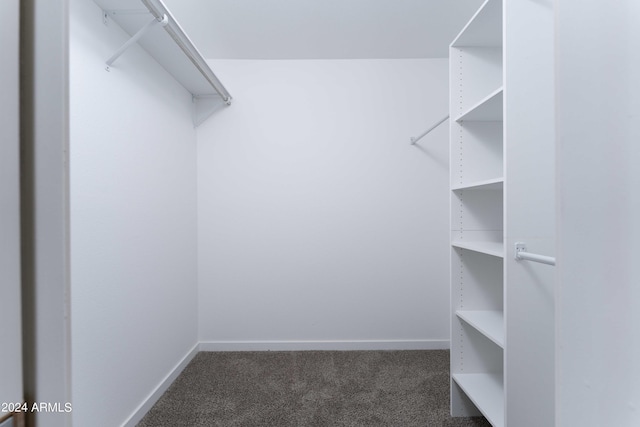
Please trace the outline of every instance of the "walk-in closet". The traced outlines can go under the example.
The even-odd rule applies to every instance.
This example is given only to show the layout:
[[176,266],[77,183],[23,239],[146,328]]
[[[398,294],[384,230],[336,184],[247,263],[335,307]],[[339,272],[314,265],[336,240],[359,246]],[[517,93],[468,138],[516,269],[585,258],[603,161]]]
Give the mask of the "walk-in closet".
[[640,297],[634,261],[638,254],[640,134],[640,7],[632,0],[605,3],[574,0],[5,0],[0,4],[3,53],[0,175],[0,303],[0,427],[219,425],[426,425],[515,427],[632,426],[640,424]]

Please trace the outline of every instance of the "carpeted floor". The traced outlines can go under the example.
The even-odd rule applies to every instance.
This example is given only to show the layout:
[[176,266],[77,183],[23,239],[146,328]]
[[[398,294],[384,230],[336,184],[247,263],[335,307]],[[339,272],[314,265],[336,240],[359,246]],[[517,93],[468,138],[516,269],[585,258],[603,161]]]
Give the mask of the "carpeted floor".
[[200,352],[138,425],[138,427],[267,426],[281,427],[330,426],[459,427],[483,427],[491,425],[483,418],[450,418],[449,413],[449,352],[445,350],[431,351],[313,351],[273,352]]

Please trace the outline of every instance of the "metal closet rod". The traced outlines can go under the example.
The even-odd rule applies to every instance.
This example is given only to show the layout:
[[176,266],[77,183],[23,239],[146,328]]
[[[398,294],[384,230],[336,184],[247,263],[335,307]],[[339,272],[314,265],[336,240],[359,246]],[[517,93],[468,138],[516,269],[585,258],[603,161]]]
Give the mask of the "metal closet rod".
[[211,85],[218,94],[227,104],[231,104],[232,98],[229,93],[219,80],[213,73],[200,53],[178,23],[173,17],[161,0],[142,0],[143,3],[154,17],[159,20],[165,15],[169,17],[169,22],[164,28],[193,64]]
[[441,124],[445,122],[451,116],[447,115],[445,117],[440,120],[420,135],[417,137],[412,137],[410,138],[411,142],[411,145],[415,145],[418,141],[424,137],[436,128]]
[[545,264],[554,266],[556,265],[556,261],[555,257],[546,256],[527,252],[526,244],[519,242],[515,244],[515,259],[519,261],[520,260],[526,260]]

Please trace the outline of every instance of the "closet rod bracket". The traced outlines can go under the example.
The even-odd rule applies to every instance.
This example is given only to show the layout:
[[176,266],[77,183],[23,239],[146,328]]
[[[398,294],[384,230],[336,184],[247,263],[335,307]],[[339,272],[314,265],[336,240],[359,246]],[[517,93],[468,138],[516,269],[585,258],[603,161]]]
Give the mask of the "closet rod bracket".
[[135,43],[150,30],[157,25],[166,26],[169,20],[166,14],[157,19],[155,18],[147,24],[137,32],[114,53],[106,62],[106,70],[109,71],[111,66],[129,47]]

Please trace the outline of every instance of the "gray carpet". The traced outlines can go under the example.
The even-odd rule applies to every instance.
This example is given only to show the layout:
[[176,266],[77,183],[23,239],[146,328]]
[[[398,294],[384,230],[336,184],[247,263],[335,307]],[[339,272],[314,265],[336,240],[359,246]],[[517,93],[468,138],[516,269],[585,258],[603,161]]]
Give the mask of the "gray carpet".
[[315,351],[273,352],[200,352],[138,425],[138,427],[259,426],[293,427],[312,426],[482,427],[491,425],[483,418],[450,418],[449,413],[449,352],[445,350],[431,351]]

